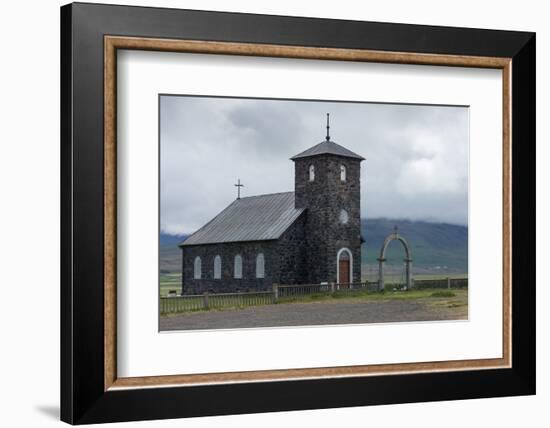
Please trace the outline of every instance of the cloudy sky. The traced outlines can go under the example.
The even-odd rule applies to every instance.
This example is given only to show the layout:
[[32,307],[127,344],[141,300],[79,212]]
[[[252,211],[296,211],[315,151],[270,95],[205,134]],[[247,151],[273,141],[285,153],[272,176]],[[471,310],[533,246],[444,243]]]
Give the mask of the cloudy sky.
[[190,234],[211,219],[236,198],[235,182],[239,177],[244,185],[241,196],[248,196],[294,190],[294,167],[290,157],[324,140],[327,111],[331,116],[331,140],[367,158],[362,163],[361,192],[362,217],[382,217],[467,224],[468,212],[468,143],[469,137],[468,108],[461,107],[306,101],[267,100],[176,96],[161,96],[160,104],[161,200],[161,229],[163,233]]

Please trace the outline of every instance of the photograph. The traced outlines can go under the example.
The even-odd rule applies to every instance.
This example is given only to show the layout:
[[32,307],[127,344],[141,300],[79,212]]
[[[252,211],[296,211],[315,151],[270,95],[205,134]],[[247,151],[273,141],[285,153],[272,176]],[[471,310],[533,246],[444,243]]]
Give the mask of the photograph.
[[468,105],[438,105],[345,101],[230,97],[159,93],[159,331],[172,331],[468,320],[469,109]]
[[[451,418],[462,427],[477,422],[477,415],[496,415],[495,424],[517,426],[525,414],[542,415],[539,383],[550,371],[538,370],[537,333],[537,243],[545,246],[537,227],[537,183],[537,77],[537,47],[546,34],[535,34],[543,19],[516,6],[495,15],[495,8],[438,8],[428,4],[407,9],[379,4],[346,8],[339,4],[312,7],[214,6],[152,4],[133,5],[70,3],[48,16],[42,6],[29,16],[44,40],[51,35],[53,50],[39,49],[18,57],[14,82],[40,89],[25,98],[16,83],[11,110],[25,113],[15,128],[9,146],[26,153],[9,182],[52,187],[35,198],[15,187],[17,217],[27,218],[28,240],[12,220],[4,222],[24,248],[35,242],[32,225],[49,236],[43,241],[58,247],[58,261],[38,256],[34,270],[43,273],[55,265],[60,291],[54,294],[38,280],[43,295],[30,299],[32,316],[23,316],[18,298],[9,299],[6,325],[23,322],[11,334],[26,356],[58,343],[41,364],[14,366],[12,388],[26,388],[20,374],[49,381],[33,389],[34,412],[16,405],[10,420],[37,427],[47,414],[51,423],[88,424],[145,421],[178,424],[178,418],[200,421],[256,426],[347,425],[366,420],[391,426],[418,421],[425,427],[427,410],[438,424]],[[51,61],[54,66],[41,68],[56,80],[28,78],[26,71]],[[29,101],[46,106],[57,100],[60,108],[42,108],[29,127]],[[50,198],[58,227],[49,227],[43,213]],[[21,331],[38,330],[38,340],[21,341]],[[50,148],[53,132],[58,133],[60,149]],[[24,269],[17,268],[12,284],[20,283]],[[54,171],[50,184],[40,168]],[[24,141],[38,142],[35,154]]]
[[[541,418],[548,395],[538,387],[550,371],[540,364],[542,312],[537,310],[543,270],[537,270],[537,245],[543,248],[544,203],[537,203],[539,165],[537,111],[540,89],[540,48],[548,37],[543,15],[526,6],[438,8],[436,2],[399,7],[382,3],[272,5],[236,0],[230,5],[162,2],[36,4],[31,14],[26,3],[20,18],[7,20],[7,29],[22,41],[6,44],[13,66],[7,68],[9,111],[20,112],[21,120],[7,120],[7,148],[22,152],[21,162],[9,154],[5,188],[16,196],[6,221],[13,274],[5,283],[17,291],[28,266],[28,248],[38,229],[49,248],[32,266],[40,276],[26,317],[18,294],[9,299],[4,323],[17,351],[8,353],[8,388],[24,398],[8,408],[7,426],[115,423],[182,424],[177,418],[188,418],[188,423],[252,426],[360,426],[366,420],[375,424],[432,427],[449,420],[467,427],[487,415],[504,428]],[[29,365],[21,355],[35,355],[46,356]],[[37,379],[29,394],[22,376]],[[57,293],[47,287],[48,275],[60,287]],[[34,332],[36,337],[24,341],[20,332]],[[17,31],[21,24],[38,31]]]

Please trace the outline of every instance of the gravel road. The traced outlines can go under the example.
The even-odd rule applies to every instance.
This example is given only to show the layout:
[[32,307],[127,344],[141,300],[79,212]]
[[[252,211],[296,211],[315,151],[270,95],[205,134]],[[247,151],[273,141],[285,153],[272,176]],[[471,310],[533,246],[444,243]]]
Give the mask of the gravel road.
[[228,310],[190,313],[178,315],[160,317],[160,331],[175,330],[224,329],[261,327],[291,326],[370,323],[467,319],[467,312],[464,308],[460,310],[434,307],[426,298],[417,300],[398,300],[351,303],[343,302],[328,303],[324,302],[303,304],[297,303],[270,305],[253,307],[237,310]]

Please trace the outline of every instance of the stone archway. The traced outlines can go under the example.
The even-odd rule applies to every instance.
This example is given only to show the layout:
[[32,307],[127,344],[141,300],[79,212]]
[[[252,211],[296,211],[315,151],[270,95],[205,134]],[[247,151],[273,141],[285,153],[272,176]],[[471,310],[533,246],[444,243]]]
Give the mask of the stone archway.
[[384,281],[384,264],[386,260],[385,256],[386,250],[390,242],[394,240],[398,240],[404,247],[406,256],[404,260],[406,264],[406,290],[410,290],[413,286],[412,269],[412,255],[409,246],[407,242],[402,236],[398,234],[398,230],[395,226],[394,232],[389,235],[386,238],[381,248],[379,258],[377,259],[379,263],[379,269],[378,290],[383,291],[385,286]]

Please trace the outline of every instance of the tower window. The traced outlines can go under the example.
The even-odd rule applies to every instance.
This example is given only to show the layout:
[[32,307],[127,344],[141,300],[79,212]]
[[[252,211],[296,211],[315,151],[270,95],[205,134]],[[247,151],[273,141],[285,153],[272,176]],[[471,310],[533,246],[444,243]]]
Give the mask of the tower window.
[[256,278],[264,278],[265,265],[265,261],[263,253],[259,253],[256,258]]
[[309,181],[311,182],[315,180],[315,169],[314,165],[310,165],[309,168]]
[[236,255],[234,261],[234,278],[239,279],[243,278],[242,277],[242,259],[241,255]]
[[220,255],[216,255],[214,259],[214,279],[221,279],[221,257]]
[[194,279],[201,279],[202,268],[201,267],[201,258],[197,256],[194,260]]
[[345,182],[346,180],[346,167],[344,165],[340,165],[340,178],[342,182]]
[[343,209],[340,212],[339,217],[340,223],[345,225],[346,224],[347,224],[349,220],[349,216],[347,211]]

